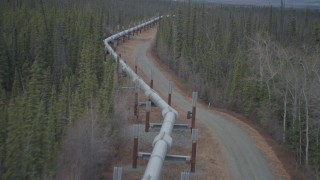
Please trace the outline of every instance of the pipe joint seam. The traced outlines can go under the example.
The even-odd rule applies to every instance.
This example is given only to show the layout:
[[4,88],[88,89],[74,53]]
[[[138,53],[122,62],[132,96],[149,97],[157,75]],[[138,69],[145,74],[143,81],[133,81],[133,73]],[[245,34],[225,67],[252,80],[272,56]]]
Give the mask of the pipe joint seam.
[[162,116],[165,117],[166,117],[168,113],[173,113],[175,119],[178,119],[179,116],[177,111],[170,106],[168,104],[167,107],[162,110]]
[[166,133],[164,132],[160,132],[154,139],[153,143],[152,144],[153,148],[157,143],[159,141],[163,141],[167,144],[167,148],[171,148],[172,144],[172,137]]

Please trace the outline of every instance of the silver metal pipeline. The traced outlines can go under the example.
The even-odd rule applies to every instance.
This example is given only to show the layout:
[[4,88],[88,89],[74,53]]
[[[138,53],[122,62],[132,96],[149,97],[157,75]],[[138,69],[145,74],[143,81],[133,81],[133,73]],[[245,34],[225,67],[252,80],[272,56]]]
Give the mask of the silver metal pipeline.
[[[161,109],[162,115],[164,119],[161,129],[158,135],[154,139],[153,144],[153,149],[146,169],[142,180],[159,180],[163,164],[168,148],[170,148],[172,144],[172,139],[171,135],[173,127],[178,116],[178,112],[169,105],[148,85],[122,60],[112,48],[109,43],[111,43],[121,37],[127,35],[132,32],[140,29],[146,26],[158,21],[165,16],[159,16],[152,19],[146,22],[126,30],[113,35],[109,37],[104,40],[105,50],[109,52],[112,56],[116,63],[119,63],[120,68],[130,76],[133,82],[137,83],[144,92],[147,97],[155,104]],[[168,15],[165,17],[169,17]]]

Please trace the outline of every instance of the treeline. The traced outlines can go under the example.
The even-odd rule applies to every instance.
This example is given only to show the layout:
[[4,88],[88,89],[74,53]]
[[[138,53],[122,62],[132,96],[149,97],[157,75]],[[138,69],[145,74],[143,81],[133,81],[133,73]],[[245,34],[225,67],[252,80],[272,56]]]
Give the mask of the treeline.
[[161,57],[160,59],[172,69],[194,90],[199,91],[201,99],[214,106],[227,108],[244,114],[256,123],[267,129],[273,137],[290,148],[296,157],[298,163],[302,164],[311,165],[318,171],[320,167],[320,145],[319,141],[320,129],[320,46],[320,14],[318,10],[303,10],[268,7],[247,7],[202,5],[186,3],[178,3],[172,13],[176,17],[163,19],[159,26],[155,44],[156,53]]
[[[109,123],[114,115],[114,90],[113,86],[114,70],[113,60],[105,59],[103,38],[129,25],[155,15],[155,12],[164,10],[165,4],[157,1],[129,0],[116,1],[106,0],[88,1],[84,0],[54,1],[45,0],[35,1],[15,0],[15,1],[0,1],[0,179],[12,180],[25,179],[53,179],[57,173],[58,154],[61,150],[66,135],[78,134],[82,135],[85,131],[92,132],[91,137],[98,137],[96,141],[105,139],[98,136],[107,135],[100,129],[102,134],[95,134],[93,127],[106,127],[108,134],[111,138],[117,130]],[[75,179],[100,179],[102,174],[92,173],[88,176],[81,177],[81,172],[77,172]],[[80,127],[77,122],[83,121],[88,130],[77,131],[72,126]],[[95,155],[92,145],[89,154],[81,152],[80,154],[90,160],[95,159],[88,155]],[[80,168],[88,174],[91,168],[71,166],[71,169]],[[68,154],[76,154],[83,150],[73,147],[76,151]],[[81,140],[78,136],[78,143],[83,144]],[[79,161],[76,165],[80,166],[83,161]],[[101,167],[101,161],[95,165]],[[76,144],[70,141],[69,146]],[[68,179],[64,175],[58,177]],[[66,132],[70,129],[74,133]],[[110,147],[116,144],[109,143]],[[92,122],[89,126],[86,122]],[[93,141],[90,137],[88,141]],[[73,173],[69,171],[67,175]]]

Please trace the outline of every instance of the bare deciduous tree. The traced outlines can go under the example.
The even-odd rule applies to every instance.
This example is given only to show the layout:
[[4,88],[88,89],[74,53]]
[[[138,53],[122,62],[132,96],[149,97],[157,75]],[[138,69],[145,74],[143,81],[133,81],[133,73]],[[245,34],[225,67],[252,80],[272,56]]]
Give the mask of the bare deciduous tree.
[[59,154],[59,158],[57,168],[57,172],[55,178],[61,180],[67,179],[70,180],[74,179],[75,180],[100,179],[102,178],[107,167],[110,166],[113,159],[117,154],[122,139],[125,134],[125,127],[129,115],[128,111],[123,111],[123,109],[128,109],[129,106],[126,95],[122,95],[122,97],[118,96],[115,98],[116,100],[114,116],[107,120],[101,120],[103,121],[107,121],[107,123],[103,123],[98,119],[93,107],[89,114],[85,116],[85,118],[80,119],[72,125],[68,129]]

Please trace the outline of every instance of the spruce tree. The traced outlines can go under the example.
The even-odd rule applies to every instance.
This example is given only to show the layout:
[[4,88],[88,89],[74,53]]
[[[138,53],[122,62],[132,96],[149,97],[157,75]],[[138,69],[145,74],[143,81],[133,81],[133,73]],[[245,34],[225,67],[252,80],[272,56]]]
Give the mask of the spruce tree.
[[25,98],[17,98],[16,100],[11,102],[8,108],[8,112],[7,133],[8,131],[6,142],[6,151],[5,168],[5,172],[3,176],[5,180],[20,180],[25,179],[26,175],[26,168],[25,170],[26,164],[25,156],[26,150],[26,143],[29,137],[24,133],[30,129],[26,128],[24,119],[25,113],[25,107],[26,103]]
[[230,77],[229,90],[229,105],[233,106],[235,102],[236,94],[238,93],[237,90],[237,89],[241,89],[241,83],[242,63],[243,59],[241,50],[239,48],[238,51],[235,57],[234,64],[233,68],[232,69]]
[[70,112],[69,125],[71,125],[75,122],[76,122],[78,118],[80,118],[83,114],[84,107],[81,102],[80,94],[77,90],[71,97],[72,97],[71,107]]
[[110,114],[114,113],[113,112],[113,101],[114,91],[113,93],[114,85],[114,79],[113,81],[114,73],[114,62],[109,59],[107,64],[104,68],[104,78],[102,84],[102,88],[101,86],[98,99],[99,101],[99,110],[100,120],[105,126],[107,121],[109,118],[110,120]]
[[81,99],[81,102],[84,107],[89,107],[92,100],[93,100],[97,87],[97,80],[95,74],[93,59],[93,55],[91,54],[93,49],[92,48],[93,44],[90,40],[83,42],[83,46],[81,52],[81,56],[79,64],[79,91]]
[[30,140],[28,146],[30,146],[27,151],[28,152],[27,157],[27,171],[26,178],[29,179],[33,179],[38,180],[42,179],[43,176],[45,171],[46,157],[46,151],[48,147],[48,143],[46,134],[48,122],[47,124],[47,118],[45,114],[45,107],[43,102],[39,102],[35,108],[36,108],[36,113],[32,121],[32,124],[31,129],[28,130],[31,131],[30,137],[31,135]]
[[179,59],[182,55],[182,51],[184,42],[184,34],[183,30],[184,24],[184,16],[181,7],[179,7],[177,17],[176,29],[177,31],[175,45],[175,59]]
[[7,110],[5,90],[0,86],[0,179],[4,178],[3,176],[5,168],[5,163],[6,151],[6,147],[7,129]]

